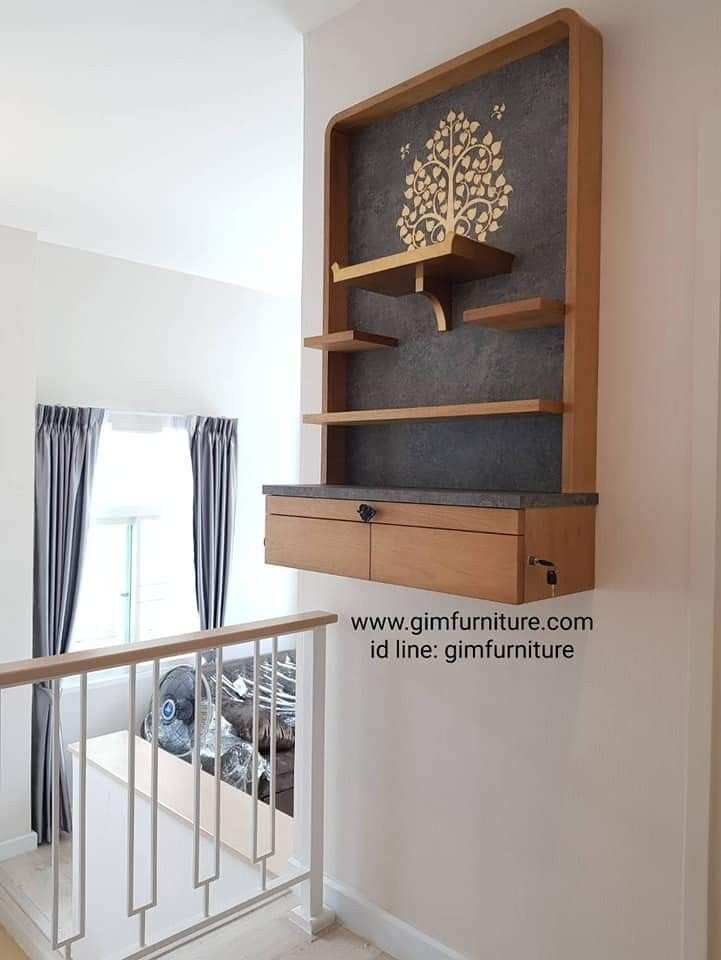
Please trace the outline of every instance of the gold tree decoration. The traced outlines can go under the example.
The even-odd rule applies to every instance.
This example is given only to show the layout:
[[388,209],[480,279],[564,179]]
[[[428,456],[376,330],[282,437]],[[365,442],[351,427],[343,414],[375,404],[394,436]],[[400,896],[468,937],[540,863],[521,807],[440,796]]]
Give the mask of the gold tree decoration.
[[442,241],[450,233],[456,233],[484,241],[488,233],[499,230],[501,218],[508,207],[509,196],[513,189],[502,172],[501,140],[496,140],[489,129],[482,138],[478,134],[480,123],[467,117],[463,111],[457,113],[451,110],[426,142],[427,156],[423,163],[417,158],[413,161],[412,170],[406,177],[405,201],[396,224],[402,241],[406,246],[416,248]]

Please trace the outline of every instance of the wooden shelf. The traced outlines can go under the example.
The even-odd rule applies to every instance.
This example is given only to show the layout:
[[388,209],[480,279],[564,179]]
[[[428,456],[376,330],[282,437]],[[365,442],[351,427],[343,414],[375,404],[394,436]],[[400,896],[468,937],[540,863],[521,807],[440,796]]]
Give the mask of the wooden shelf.
[[367,410],[343,411],[303,415],[304,424],[349,426],[404,421],[429,421],[499,415],[563,414],[563,401],[544,399],[525,399],[519,400],[447,405]]
[[333,282],[342,286],[358,288],[394,297],[415,293],[423,294],[432,302],[439,331],[446,330],[451,307],[451,285],[510,272],[514,257],[511,253],[457,234],[452,234],[440,243],[352,265],[341,267],[337,262],[331,265]]
[[563,301],[541,297],[536,297],[463,311],[463,322],[508,331],[558,325],[564,324],[565,306]]
[[416,291],[417,268],[422,268],[423,278],[459,283],[510,272],[514,258],[512,254],[485,243],[480,243],[458,234],[452,234],[442,242],[349,266],[342,267],[335,263],[331,267],[334,283],[364,289],[391,296],[402,296]]
[[304,347],[319,349],[331,352],[350,352],[369,351],[394,347],[398,346],[398,340],[395,338],[366,332],[358,330],[345,330],[320,336],[308,337],[304,339]]

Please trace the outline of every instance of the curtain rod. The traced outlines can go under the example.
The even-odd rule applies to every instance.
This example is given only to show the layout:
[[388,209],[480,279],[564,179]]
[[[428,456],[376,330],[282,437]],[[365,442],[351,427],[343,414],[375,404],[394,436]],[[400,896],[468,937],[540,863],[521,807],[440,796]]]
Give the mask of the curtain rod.
[[[116,410],[105,408],[105,422],[115,429],[121,430],[154,433],[159,432],[166,428],[183,430],[188,428],[192,419],[206,415],[192,414],[174,414]],[[218,418],[222,419],[236,419],[234,418]]]
[[158,432],[167,427],[182,429],[186,427],[190,418],[190,415],[113,410],[105,408],[105,422],[115,429],[124,430],[138,430],[142,432]]

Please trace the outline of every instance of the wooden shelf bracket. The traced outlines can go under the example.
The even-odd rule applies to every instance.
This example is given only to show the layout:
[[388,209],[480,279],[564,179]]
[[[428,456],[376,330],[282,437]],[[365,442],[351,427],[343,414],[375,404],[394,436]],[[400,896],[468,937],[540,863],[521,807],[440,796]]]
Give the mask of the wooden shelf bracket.
[[448,322],[451,315],[452,301],[451,288],[449,283],[441,279],[426,276],[425,264],[419,262],[416,266],[415,281],[415,292],[423,295],[429,300],[433,308],[438,331],[443,332],[448,331]]

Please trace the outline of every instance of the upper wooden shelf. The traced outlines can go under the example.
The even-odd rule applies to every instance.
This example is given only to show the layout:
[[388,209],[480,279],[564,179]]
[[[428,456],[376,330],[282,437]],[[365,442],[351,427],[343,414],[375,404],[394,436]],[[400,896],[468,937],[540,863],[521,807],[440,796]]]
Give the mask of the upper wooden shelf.
[[316,414],[307,414],[302,417],[305,424],[329,425],[344,425],[348,426],[403,421],[428,421],[498,415],[560,414],[564,411],[562,401],[535,398],[519,400],[461,404],[382,409],[347,411],[338,411]]
[[463,322],[508,331],[558,325],[564,324],[565,306],[563,301],[541,297],[536,297],[463,311]]
[[452,234],[439,243],[344,267],[336,263],[331,266],[334,282],[391,296],[400,296],[416,292],[416,278],[421,267],[423,278],[459,283],[510,272],[515,255],[485,243],[481,243],[457,234]]
[[331,352],[353,352],[368,351],[394,347],[399,344],[396,338],[380,335],[358,330],[344,330],[333,333],[325,334],[321,336],[308,337],[304,339],[304,346]]
[[457,234],[450,234],[442,242],[349,266],[331,265],[333,282],[347,287],[354,287],[394,297],[415,293],[424,294],[433,305],[439,331],[446,331],[451,305],[450,285],[510,272],[515,255],[485,243],[481,243]]

